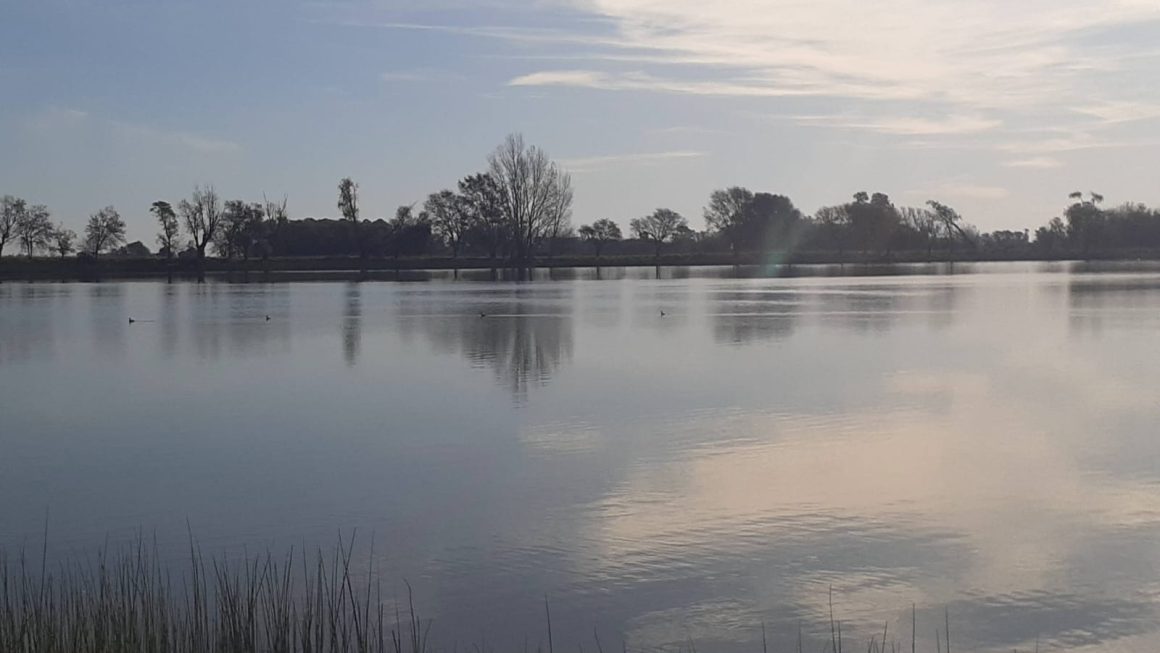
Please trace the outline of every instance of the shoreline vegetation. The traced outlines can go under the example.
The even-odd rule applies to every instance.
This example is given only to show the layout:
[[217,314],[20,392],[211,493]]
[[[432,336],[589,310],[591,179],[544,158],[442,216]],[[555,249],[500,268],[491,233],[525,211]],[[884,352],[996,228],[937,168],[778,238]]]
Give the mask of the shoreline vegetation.
[[1160,262],[1160,249],[1094,252],[1082,259],[1062,253],[1053,257],[1037,255],[1033,252],[1011,252],[1004,255],[974,256],[953,256],[941,251],[930,257],[924,252],[896,252],[887,257],[857,253],[815,252],[806,251],[730,254],[666,254],[658,258],[646,255],[617,255],[598,258],[588,255],[564,255],[540,261],[519,271],[507,264],[480,257],[453,258],[436,256],[403,257],[398,259],[337,256],[271,258],[264,260],[242,261],[208,257],[201,265],[185,260],[175,263],[153,257],[104,257],[96,260],[83,257],[6,257],[0,260],[0,281],[82,281],[156,279],[196,280],[207,275],[235,281],[263,281],[269,279],[283,279],[289,275],[316,273],[330,277],[372,280],[424,280],[423,272],[477,272],[473,279],[504,279],[529,278],[532,270],[552,271],[566,269],[603,270],[621,268],[686,268],[709,267],[736,268],[738,276],[808,276],[820,267],[823,274],[872,275],[888,273],[891,266],[1015,262],[1064,263]]
[[883,263],[1160,259],[1160,210],[1132,202],[1107,208],[1100,193],[1071,192],[1061,213],[1036,229],[979,231],[952,207],[932,198],[918,206],[896,205],[886,193],[858,191],[848,201],[803,213],[787,195],[732,187],[712,190],[703,209],[704,230],[693,230],[685,216],[665,207],[627,221],[628,233],[622,233],[622,221],[596,216],[588,225],[574,219],[572,177],[542,150],[513,133],[488,156],[485,170],[459,179],[454,188],[433,192],[423,200],[397,207],[393,217],[367,217],[361,205],[359,185],[349,176],[338,181],[335,217],[291,219],[288,200],[223,200],[212,185],[197,185],[189,197],[175,202],[160,199],[141,209],[155,221],[157,253],[140,241],[126,244],[126,223],[112,205],[92,213],[81,237],[53,220],[48,207],[10,195],[0,196],[0,257],[10,243],[18,253],[0,258],[0,278],[196,277],[229,272],[359,272],[358,278],[384,278],[383,271],[422,270],[503,270],[496,278],[523,279],[535,268],[650,266],[716,266]]
[[[450,650],[433,642],[433,620],[418,615],[410,583],[405,583],[406,597],[387,594],[373,565],[362,571],[354,558],[354,542],[341,540],[331,551],[246,554],[239,558],[206,557],[192,538],[183,568],[177,571],[163,564],[155,546],[140,538],[134,543],[114,549],[107,544],[90,556],[49,565],[46,547],[33,561],[23,549],[12,557],[0,548],[0,651],[11,653],[427,653]],[[834,617],[833,589],[829,592],[829,622],[806,643],[799,624],[794,651],[844,652],[842,622]],[[864,644],[868,653],[917,651],[917,617],[913,606],[908,632],[891,631],[888,622]],[[553,636],[551,603],[545,595],[543,629],[532,638],[525,634],[523,653],[554,653],[557,645],[569,651],[577,642],[563,643]],[[935,629],[938,650],[951,651],[949,613]],[[652,650],[606,634],[605,644],[622,653]],[[760,634],[760,653],[770,653],[765,622],[754,624],[755,635]],[[600,634],[593,629],[591,641],[578,643],[604,653]],[[697,643],[691,639],[678,645],[677,653],[696,653]],[[463,649],[484,653],[497,649],[484,642]]]

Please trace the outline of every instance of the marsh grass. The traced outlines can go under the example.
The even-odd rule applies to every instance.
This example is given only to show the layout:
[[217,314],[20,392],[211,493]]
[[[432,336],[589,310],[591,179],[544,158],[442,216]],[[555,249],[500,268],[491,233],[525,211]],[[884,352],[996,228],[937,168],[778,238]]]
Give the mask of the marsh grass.
[[88,560],[49,567],[45,550],[41,550],[39,564],[32,563],[23,549],[14,559],[0,551],[0,653],[78,653],[117,652],[214,653],[257,651],[276,653],[427,653],[430,624],[417,617],[409,586],[406,603],[385,600],[373,567],[357,579],[352,571],[353,544],[341,542],[333,552],[248,555],[241,560],[207,559],[191,541],[188,562],[176,576],[160,562],[155,545],[139,540],[132,546],[113,553],[107,546]]
[[[191,537],[187,561],[175,575],[159,556],[156,544],[140,538],[133,544],[114,551],[107,545],[90,558],[48,566],[47,548],[42,548],[34,563],[23,549],[13,559],[0,550],[0,653],[350,653],[428,653],[432,622],[418,617],[409,583],[405,600],[385,599],[373,565],[357,577],[352,568],[354,542],[341,539],[332,552],[246,555],[239,559],[206,558]],[[823,653],[845,653],[841,621],[834,619],[831,591],[828,640],[821,647]],[[889,638],[886,626],[866,644],[866,653],[901,653],[905,648]],[[547,647],[538,646],[534,653],[554,653],[551,608],[545,596]],[[939,653],[951,651],[948,614],[942,632],[936,635]],[[690,639],[678,648],[678,653],[697,653],[697,645]],[[761,652],[770,653],[764,623],[761,624]],[[593,631],[596,652],[605,653],[599,635]],[[493,649],[484,644],[464,650],[487,653]],[[795,653],[802,653],[802,635],[799,627]],[[913,613],[910,652],[915,653]],[[622,641],[621,653],[630,651]]]

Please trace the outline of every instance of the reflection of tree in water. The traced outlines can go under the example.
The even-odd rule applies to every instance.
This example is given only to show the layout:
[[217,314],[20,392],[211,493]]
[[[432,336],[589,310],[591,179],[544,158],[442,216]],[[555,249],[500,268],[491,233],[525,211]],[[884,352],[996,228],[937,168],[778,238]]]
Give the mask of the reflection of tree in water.
[[1069,312],[1069,325],[1073,331],[1097,334],[1107,327],[1142,327],[1155,328],[1160,327],[1160,313],[1156,309],[1160,304],[1160,279],[1153,277],[1125,278],[1099,278],[1089,277],[1071,277],[1067,284]]
[[58,298],[67,306],[72,290],[71,285],[11,284],[0,284],[0,365],[27,360],[37,356],[50,355],[53,351],[55,319],[61,315],[55,305]]
[[563,286],[537,288],[525,286],[459,295],[442,292],[415,293],[399,300],[400,333],[421,332],[439,352],[460,354],[475,367],[491,368],[498,382],[510,391],[515,398],[524,399],[532,387],[547,385],[557,372],[561,364],[571,359],[573,348],[572,290]]
[[362,310],[361,287],[359,283],[352,282],[346,286],[343,315],[342,334],[344,360],[348,366],[352,366],[356,363],[361,349],[362,327]]
[[106,283],[98,283],[89,284],[89,301],[92,332],[98,351],[115,353],[124,349],[128,319],[124,307],[124,284],[116,282]]
[[722,343],[745,344],[761,340],[780,340],[791,336],[795,328],[801,301],[800,293],[787,290],[756,289],[752,290],[731,290],[712,293],[710,298],[715,342]]
[[177,284],[167,283],[157,286],[160,290],[160,308],[157,319],[160,331],[159,343],[162,352],[166,357],[171,358],[176,354],[179,342],[179,330],[180,290],[181,286]]
[[[198,356],[207,359],[221,358],[224,340],[232,355],[247,355],[263,352],[271,343],[286,343],[289,338],[289,327],[287,323],[288,288],[270,285],[205,283],[186,286],[189,292],[187,296],[194,347]],[[278,316],[268,322],[264,317],[272,313]]]

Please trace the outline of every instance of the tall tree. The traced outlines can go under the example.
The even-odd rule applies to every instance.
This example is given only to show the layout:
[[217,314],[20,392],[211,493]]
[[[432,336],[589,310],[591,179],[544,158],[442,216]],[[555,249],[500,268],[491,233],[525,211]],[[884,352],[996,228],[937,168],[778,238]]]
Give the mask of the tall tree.
[[511,239],[511,231],[506,219],[507,213],[504,203],[504,195],[494,177],[486,173],[480,173],[460,180],[458,186],[464,209],[468,215],[470,233],[475,235],[477,239],[486,249],[493,262],[498,257],[500,248]]
[[75,250],[76,232],[61,225],[52,230],[50,246],[62,259]]
[[263,196],[265,215],[265,228],[263,232],[262,253],[263,259],[271,255],[281,244],[286,225],[289,221],[288,206],[288,198],[284,195],[281,201],[271,200]]
[[338,186],[339,196],[337,207],[345,220],[350,225],[349,229],[351,244],[358,252],[361,260],[360,267],[362,273],[366,273],[367,244],[362,236],[360,228],[359,209],[358,186],[351,178],[347,177],[340,180]]
[[264,207],[259,204],[246,202],[239,200],[231,200],[224,203],[222,222],[214,242],[215,248],[220,256],[230,260],[237,255],[247,262],[261,236],[263,225]]
[[747,224],[752,214],[754,194],[747,189],[740,187],[731,187],[723,190],[716,190],[711,194],[709,203],[704,212],[705,221],[710,230],[718,232],[729,242],[732,253],[737,255],[743,245]]
[[592,244],[594,248],[596,259],[600,258],[603,247],[609,243],[621,240],[622,234],[619,225],[610,219],[605,218],[596,220],[590,225],[581,226],[577,231],[581,239]]
[[849,215],[846,205],[820,207],[815,213],[814,220],[820,230],[824,246],[836,248],[840,257],[844,254],[847,244],[849,229]]
[[189,200],[182,200],[178,206],[178,211],[182,218],[186,229],[193,240],[193,244],[197,253],[199,275],[204,275],[204,264],[206,248],[214,239],[221,225],[222,215],[220,200],[212,185],[203,187],[196,187]]
[[850,228],[856,241],[864,252],[878,249],[888,252],[891,246],[892,239],[900,221],[898,211],[885,193],[874,193],[871,197],[863,191],[854,195],[854,202],[847,204],[846,209],[850,223]]
[[0,255],[2,255],[5,245],[12,239],[17,237],[17,226],[23,218],[27,211],[27,203],[22,199],[9,195],[4,195],[0,200]]
[[96,258],[104,251],[125,243],[126,225],[118,212],[112,206],[108,206],[91,215],[85,231],[85,249]]
[[180,232],[180,228],[177,215],[171,204],[165,201],[155,201],[150,208],[150,212],[157,218],[159,225],[159,231],[156,239],[160,249],[166,253],[167,259],[173,259],[176,254]]
[[1082,192],[1073,192],[1069,196],[1073,203],[1064,211],[1067,221],[1069,240],[1079,245],[1082,252],[1085,257],[1090,254],[1091,250],[1104,235],[1106,219],[1106,215],[1099,205],[1103,202],[1104,197],[1098,193],[1090,192],[1085,200]]
[[514,258],[518,266],[529,265],[536,247],[545,237],[559,233],[565,226],[570,216],[572,197],[571,179],[538,147],[525,145],[522,135],[512,134],[489,157],[490,172],[500,191],[506,220],[514,241]]
[[942,228],[947,238],[953,245],[954,234],[958,234],[964,241],[973,246],[975,243],[969,234],[963,229],[961,224],[962,220],[961,215],[954,209],[946,205],[934,200],[928,200],[927,204],[934,213],[934,219],[943,226]]
[[453,258],[458,258],[465,235],[470,226],[471,217],[468,209],[466,200],[450,190],[444,190],[433,194],[428,197],[424,205],[424,209],[430,219],[433,232],[451,249]]
[[31,205],[21,214],[16,226],[18,240],[26,255],[31,258],[36,251],[47,248],[50,242],[53,226],[50,219],[50,213],[45,205]]
[[654,247],[654,256],[659,259],[663,244],[674,239],[681,231],[688,228],[687,220],[675,211],[665,208],[658,208],[650,215],[634,219],[630,223],[630,228],[637,239],[653,241]]

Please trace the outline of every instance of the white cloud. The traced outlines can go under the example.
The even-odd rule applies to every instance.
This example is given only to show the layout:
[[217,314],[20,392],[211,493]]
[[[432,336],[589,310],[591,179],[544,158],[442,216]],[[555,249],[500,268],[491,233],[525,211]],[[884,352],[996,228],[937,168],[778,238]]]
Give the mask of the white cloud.
[[1003,163],[1004,166],[1014,168],[1049,169],[1059,168],[1063,166],[1063,162],[1057,159],[1049,157],[1033,157],[1024,159],[1010,160]]
[[922,136],[969,134],[992,130],[1002,126],[1002,120],[981,117],[976,115],[950,115],[939,119],[911,117],[856,117],[836,115],[816,115],[814,116],[790,116],[791,119],[801,124],[839,128],[863,130],[895,135]]
[[1160,104],[1133,102],[1107,102],[1077,107],[1073,110],[1078,113],[1094,117],[1105,123],[1110,124],[1160,118]]

